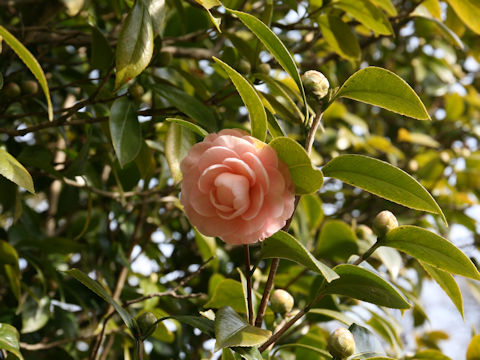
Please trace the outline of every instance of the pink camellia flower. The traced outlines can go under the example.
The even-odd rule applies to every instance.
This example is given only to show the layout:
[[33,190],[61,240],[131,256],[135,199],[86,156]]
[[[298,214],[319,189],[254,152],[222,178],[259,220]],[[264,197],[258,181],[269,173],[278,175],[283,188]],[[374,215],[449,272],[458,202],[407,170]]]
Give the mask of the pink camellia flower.
[[294,186],[291,180],[288,168],[278,157],[276,151],[268,145],[250,136],[244,130],[228,129],[206,136],[203,142],[195,144],[181,164],[183,179],[180,200],[191,223],[203,234],[209,236],[218,236],[228,244],[248,244],[263,240],[282,228],[294,210]]

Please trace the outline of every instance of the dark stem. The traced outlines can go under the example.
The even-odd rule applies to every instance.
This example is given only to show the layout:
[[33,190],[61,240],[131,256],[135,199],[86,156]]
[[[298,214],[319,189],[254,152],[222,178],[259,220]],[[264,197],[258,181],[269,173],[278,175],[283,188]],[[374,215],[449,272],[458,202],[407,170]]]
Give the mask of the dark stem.
[[381,242],[379,238],[370,248],[353,263],[353,265],[358,265],[369,258],[377,248],[381,246]]
[[245,268],[247,283],[247,292],[248,314],[248,320],[251,326],[254,322],[253,302],[252,301],[252,281],[250,271],[251,266],[250,263],[250,258],[249,245],[244,243]]

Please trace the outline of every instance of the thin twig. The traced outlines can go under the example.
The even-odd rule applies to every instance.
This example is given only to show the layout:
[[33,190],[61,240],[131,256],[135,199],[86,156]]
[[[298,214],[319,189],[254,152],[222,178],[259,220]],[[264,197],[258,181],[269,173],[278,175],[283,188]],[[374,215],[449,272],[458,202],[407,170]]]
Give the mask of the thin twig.
[[245,268],[247,284],[247,293],[248,315],[248,320],[251,326],[254,322],[253,302],[252,301],[252,285],[250,269],[251,268],[250,261],[250,255],[249,246],[248,244],[244,244],[244,248]]

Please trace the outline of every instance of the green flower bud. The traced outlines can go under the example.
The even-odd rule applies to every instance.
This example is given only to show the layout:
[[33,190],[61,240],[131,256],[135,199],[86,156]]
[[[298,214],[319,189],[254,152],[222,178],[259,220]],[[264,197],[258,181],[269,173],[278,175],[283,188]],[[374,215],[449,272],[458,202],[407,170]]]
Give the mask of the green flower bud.
[[26,80],[21,82],[21,90],[22,90],[24,94],[31,95],[33,95],[37,93],[38,91],[38,84],[36,81],[32,80]]
[[327,94],[329,89],[329,81],[321,72],[313,70],[309,70],[302,75],[302,80],[306,93],[317,100],[324,98]]
[[372,225],[374,233],[379,237],[383,237],[390,231],[398,227],[398,222],[394,214],[386,210],[379,213],[375,218]]
[[289,313],[292,309],[294,305],[294,298],[286,291],[281,289],[277,289],[273,291],[270,299],[271,307],[274,312],[282,314]]
[[271,66],[267,63],[262,63],[257,66],[257,71],[262,74],[269,75],[269,74],[271,70]]
[[7,84],[3,90],[6,97],[10,99],[12,99],[20,96],[21,94],[21,90],[20,86],[17,83],[11,82]]
[[242,74],[249,74],[251,71],[251,66],[250,62],[247,61],[243,59],[242,58],[239,62],[238,67],[238,71]]
[[372,235],[373,237],[373,232],[371,228],[365,225],[361,224],[356,227],[356,234],[359,239],[368,240]]
[[327,344],[327,348],[330,353],[334,359],[342,360],[347,358],[353,354],[355,350],[355,343],[353,335],[348,329],[342,328],[338,328],[331,333],[328,339]]
[[157,319],[153,313],[149,312],[143,312],[137,319],[137,324],[139,328],[142,339],[145,339],[152,334],[157,329],[157,325],[156,323]]
[[162,67],[164,67],[168,66],[171,62],[173,57],[171,53],[169,52],[160,52],[158,58],[157,62],[157,66]]
[[130,95],[131,95],[133,99],[138,100],[140,101],[142,97],[144,94],[144,89],[141,85],[137,84],[133,84],[133,85],[129,87],[128,91]]

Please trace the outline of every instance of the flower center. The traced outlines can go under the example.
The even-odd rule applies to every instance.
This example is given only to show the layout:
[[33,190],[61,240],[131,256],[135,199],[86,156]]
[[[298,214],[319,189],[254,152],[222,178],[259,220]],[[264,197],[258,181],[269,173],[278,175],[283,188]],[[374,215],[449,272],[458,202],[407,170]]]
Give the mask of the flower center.
[[225,211],[227,206],[230,210],[236,210],[242,208],[248,203],[249,189],[249,181],[243,176],[226,172],[221,174],[216,178],[214,183],[215,187],[215,199],[217,204],[221,206],[221,210]]

